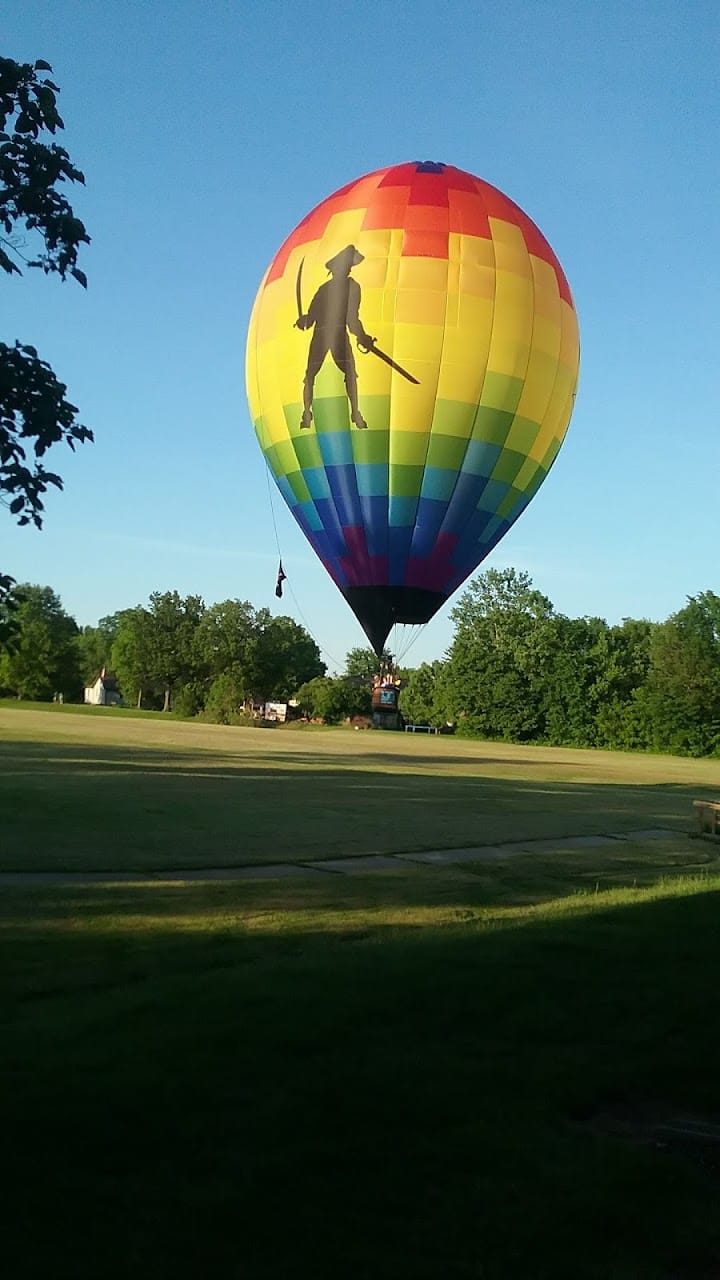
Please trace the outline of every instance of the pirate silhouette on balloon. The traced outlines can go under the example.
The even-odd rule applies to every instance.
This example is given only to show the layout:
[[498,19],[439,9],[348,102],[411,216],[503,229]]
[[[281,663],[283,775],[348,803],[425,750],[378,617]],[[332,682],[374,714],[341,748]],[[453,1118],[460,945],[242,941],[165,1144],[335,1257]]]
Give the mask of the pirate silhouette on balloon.
[[315,379],[329,351],[343,375],[351,412],[351,421],[358,429],[365,429],[368,425],[359,408],[357,373],[349,334],[356,337],[360,353],[374,355],[417,386],[419,381],[397,364],[375,345],[375,339],[365,331],[359,316],[361,293],[359,284],[350,275],[350,271],[365,259],[354,245],[348,245],[324,264],[332,277],[316,291],[306,313],[302,306],[302,272],[304,259],[300,264],[296,284],[298,315],[295,326],[301,330],[313,329],[303,387],[303,411],[300,423],[301,429],[310,429],[312,422],[313,395]]

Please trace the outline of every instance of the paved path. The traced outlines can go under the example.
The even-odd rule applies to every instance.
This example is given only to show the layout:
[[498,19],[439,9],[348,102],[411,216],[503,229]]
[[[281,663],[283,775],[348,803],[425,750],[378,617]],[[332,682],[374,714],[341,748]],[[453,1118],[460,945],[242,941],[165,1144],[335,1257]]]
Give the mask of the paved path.
[[566,837],[522,841],[493,846],[481,846],[389,855],[366,855],[343,858],[237,867],[152,871],[16,871],[0,872],[0,886],[25,886],[126,883],[145,884],[223,881],[231,882],[252,879],[271,879],[363,874],[380,871],[406,871],[426,865],[452,865],[498,861],[522,854],[603,847],[625,842],[667,841],[688,838],[686,833],[660,827],[605,835]]

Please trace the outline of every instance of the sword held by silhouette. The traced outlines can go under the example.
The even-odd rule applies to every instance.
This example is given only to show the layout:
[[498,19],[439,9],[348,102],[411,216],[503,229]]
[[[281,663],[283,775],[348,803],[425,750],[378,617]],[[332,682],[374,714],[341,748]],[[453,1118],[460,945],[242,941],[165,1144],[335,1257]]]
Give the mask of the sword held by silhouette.
[[298,269],[296,281],[296,302],[298,314],[297,320],[294,323],[294,327],[299,327],[299,322],[304,314],[302,304],[302,276],[304,261],[304,257],[300,262]]
[[[358,342],[358,350],[363,354],[373,354],[414,385],[420,385],[419,380],[398,364],[388,355],[374,344],[365,346]],[[299,322],[304,315],[302,303],[302,275],[304,263],[304,257],[299,264],[296,280],[296,302],[298,313],[298,318],[294,323],[294,327],[300,327]]]
[[419,380],[407,371],[373,343],[371,346],[367,347],[358,342],[358,350],[363,354],[373,354],[385,363],[392,369],[401,375],[414,385],[419,385]]

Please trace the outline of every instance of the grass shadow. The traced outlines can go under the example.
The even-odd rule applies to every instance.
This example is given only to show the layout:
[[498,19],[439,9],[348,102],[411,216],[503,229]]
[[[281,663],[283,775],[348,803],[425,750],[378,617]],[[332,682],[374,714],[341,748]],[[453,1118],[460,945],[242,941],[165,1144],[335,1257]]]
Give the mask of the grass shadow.
[[[233,1278],[372,1276],[380,1280],[600,1278],[707,1280],[720,1265],[717,1188],[689,1155],[650,1149],[579,1129],[572,1118],[608,1097],[649,1100],[714,1114],[720,1058],[718,891],[614,905],[580,903],[573,913],[536,913],[499,926],[476,915],[472,884],[454,885],[443,917],[420,919],[421,891],[409,881],[342,887],[366,921],[350,938],[346,913],[328,921],[317,887],[307,891],[304,916],[284,925],[281,888],[260,931],[251,925],[261,899],[237,885],[209,895],[155,893],[157,918],[138,926],[127,890],[89,892],[87,918],[78,925],[77,894],[7,895],[4,914],[10,966],[4,966],[1,1120],[14,1175],[5,1199],[4,1250],[14,1279],[58,1273],[58,1259],[71,1258],[73,1277],[224,1275]],[[399,912],[394,923],[371,914],[378,902]],[[425,907],[440,905],[426,883]]]

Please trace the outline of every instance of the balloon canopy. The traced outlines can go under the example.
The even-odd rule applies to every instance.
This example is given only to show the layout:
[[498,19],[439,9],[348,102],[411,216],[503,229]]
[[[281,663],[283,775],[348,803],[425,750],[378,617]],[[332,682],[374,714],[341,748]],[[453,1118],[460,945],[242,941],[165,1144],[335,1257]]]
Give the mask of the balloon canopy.
[[347,185],[316,207],[288,237],[269,266],[255,300],[247,342],[247,391],[257,437],[280,491],[316,553],[350,605],[378,654],[395,622],[426,623],[507,532],[543,483],[567,431],[577,383],[579,356],[578,322],[566,278],[547,240],[516,204],[488,183],[448,164],[413,162],[380,169]]

